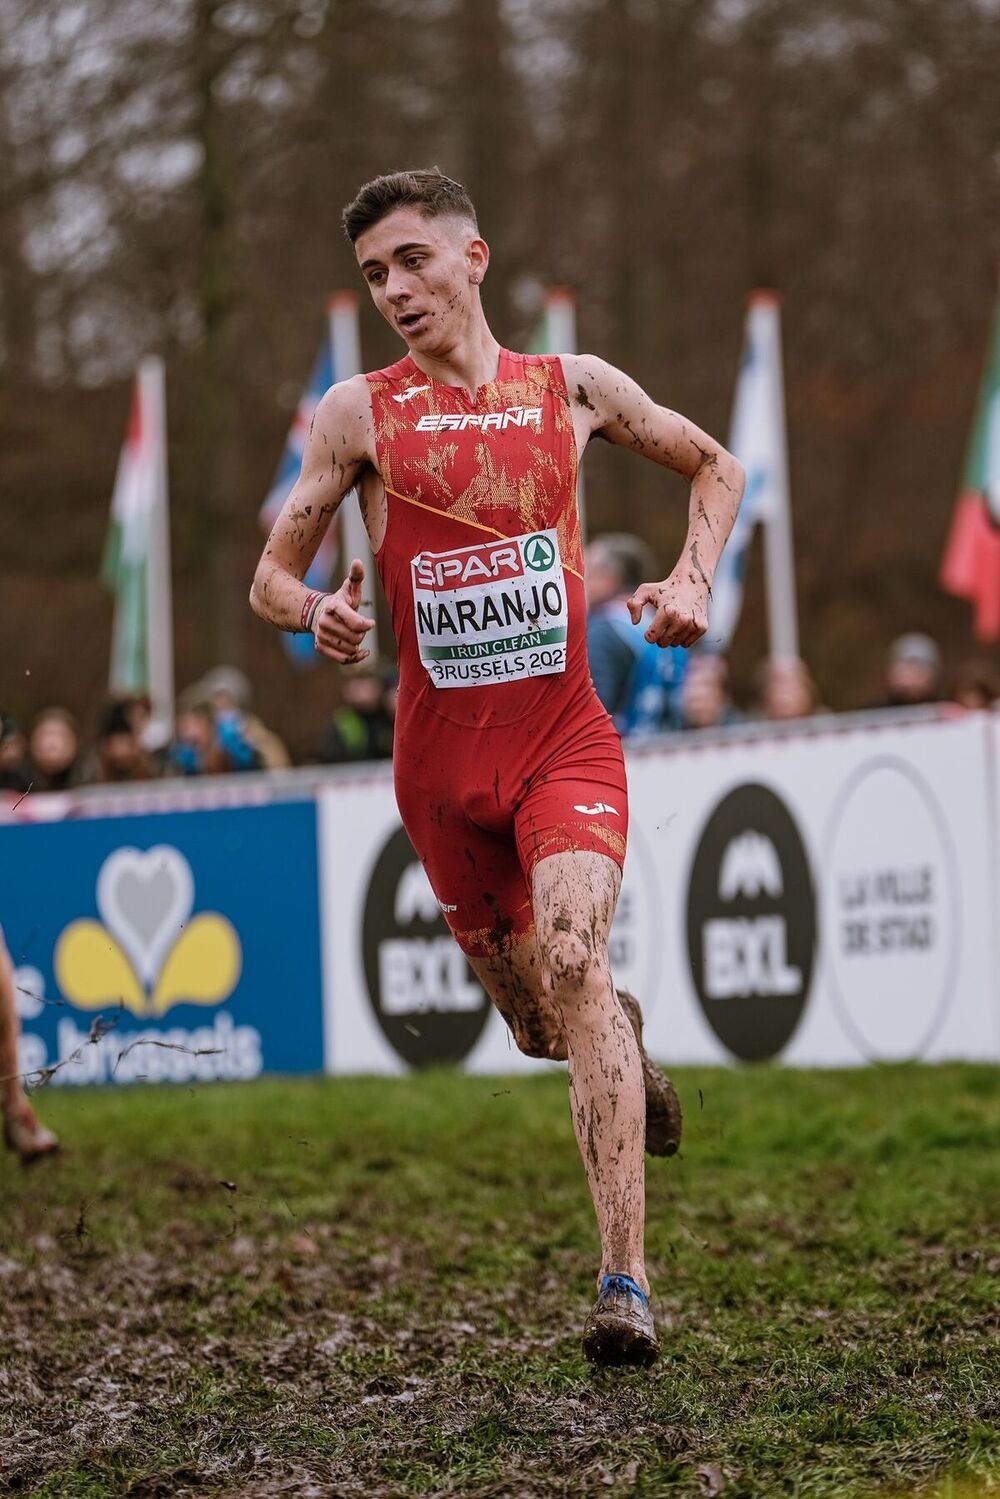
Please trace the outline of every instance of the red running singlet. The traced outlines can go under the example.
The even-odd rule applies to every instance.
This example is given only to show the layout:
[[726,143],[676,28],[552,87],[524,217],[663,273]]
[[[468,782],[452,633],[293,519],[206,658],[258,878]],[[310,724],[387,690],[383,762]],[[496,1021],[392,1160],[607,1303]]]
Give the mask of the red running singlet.
[[577,453],[568,392],[559,359],[501,351],[497,376],[475,394],[431,380],[409,357],[369,376],[378,463],[389,507],[385,539],[375,559],[387,594],[399,649],[400,679],[394,759],[395,788],[401,817],[453,933],[468,955],[490,955],[532,928],[531,877],[538,860],[560,851],[597,851],[623,864],[627,837],[627,788],[620,739],[593,688],[587,660],[582,550],[576,501]]

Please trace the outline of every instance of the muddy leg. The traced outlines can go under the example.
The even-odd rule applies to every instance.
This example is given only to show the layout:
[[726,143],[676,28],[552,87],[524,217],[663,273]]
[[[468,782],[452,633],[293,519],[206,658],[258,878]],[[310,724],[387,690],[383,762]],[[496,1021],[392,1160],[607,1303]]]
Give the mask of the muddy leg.
[[488,957],[469,957],[468,961],[493,1003],[508,1025],[521,1052],[533,1058],[563,1061],[567,1059],[567,1050],[561,1017],[548,991],[544,966],[541,961],[536,936],[534,930],[506,944],[502,951]]
[[644,1263],[644,1160],[645,1098],[640,1056],[635,1035],[616,998],[606,946],[620,886],[620,871],[612,859],[590,851],[552,855],[536,865],[531,886],[538,950],[545,986],[562,1023],[568,1050],[572,1117],[591,1191],[602,1242],[601,1274],[626,1273],[648,1292]]

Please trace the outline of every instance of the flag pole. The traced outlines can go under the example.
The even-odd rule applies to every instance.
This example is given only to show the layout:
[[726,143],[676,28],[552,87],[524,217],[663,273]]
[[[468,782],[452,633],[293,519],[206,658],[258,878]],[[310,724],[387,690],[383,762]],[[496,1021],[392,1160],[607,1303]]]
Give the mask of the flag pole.
[[768,404],[773,472],[772,501],[764,515],[764,557],[770,653],[771,660],[784,661],[798,659],[799,644],[788,466],[779,298],[774,291],[757,290],[750,297],[751,316],[757,307],[762,312],[762,337],[771,378],[772,399]]
[[[328,311],[332,360],[338,383],[361,372],[358,295],[351,291],[340,291],[328,300]],[[357,490],[352,490],[344,499],[341,506],[342,555],[346,570],[355,556],[363,562],[368,589],[373,588],[374,566],[368,535],[361,513]],[[378,626],[376,621],[365,642],[373,660],[379,658]]]
[[[545,319],[546,325],[545,340],[547,347],[544,352],[559,354],[574,354],[578,352],[575,301],[573,294],[566,287],[554,286],[547,291],[545,301]],[[586,545],[586,509],[584,483],[581,452],[578,469],[577,496],[582,544]]]
[[147,356],[141,361],[138,374],[142,404],[152,429],[153,474],[154,492],[149,521],[149,542],[147,558],[146,615],[146,637],[148,672],[148,689],[152,705],[152,718],[165,742],[172,735],[174,714],[174,681],[171,560],[170,543],[165,382],[164,362],[159,356]]

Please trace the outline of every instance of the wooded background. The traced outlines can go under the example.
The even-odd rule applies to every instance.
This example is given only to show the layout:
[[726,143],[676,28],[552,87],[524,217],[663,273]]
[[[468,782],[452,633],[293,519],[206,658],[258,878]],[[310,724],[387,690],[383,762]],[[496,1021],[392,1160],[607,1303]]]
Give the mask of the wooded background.
[[[876,691],[885,646],[902,629],[923,628],[939,637],[953,666],[972,653],[970,610],[940,593],[936,579],[987,339],[1000,255],[1000,8],[996,0],[154,0],[6,0],[0,11],[0,704],[21,714],[62,701],[91,723],[106,682],[111,605],[97,578],[133,363],[147,350],[167,358],[178,686],[222,660],[251,672],[258,710],[302,752],[337,694],[335,668],[294,674],[274,633],[250,615],[246,595],[261,542],[257,518],[322,333],[326,294],[361,284],[339,226],[340,209],[365,178],[397,167],[436,164],[470,188],[493,256],[484,298],[496,336],[515,347],[531,334],[544,284],[566,284],[577,294],[580,346],[629,370],[658,398],[726,438],[748,290],[772,285],[782,293],[791,471],[803,651],[831,707],[859,706]],[[668,567],[684,532],[684,485],[601,443],[586,459],[590,528],[634,529],[655,544]],[[765,648],[762,585],[756,565],[734,662],[745,684]],[[391,331],[363,304],[363,359],[374,368],[402,352]]]

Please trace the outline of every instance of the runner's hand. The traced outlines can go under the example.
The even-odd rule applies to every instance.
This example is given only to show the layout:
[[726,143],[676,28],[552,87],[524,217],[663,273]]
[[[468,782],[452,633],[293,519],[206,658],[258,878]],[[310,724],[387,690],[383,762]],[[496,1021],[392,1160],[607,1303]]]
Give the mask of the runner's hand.
[[362,602],[362,586],[365,577],[364,568],[360,560],[353,559],[349,574],[339,590],[327,596],[319,606],[312,626],[316,650],[342,664],[358,664],[370,655],[370,651],[361,647],[365,637],[375,623],[358,612]]
[[663,648],[670,646],[691,647],[704,635],[707,627],[708,585],[699,578],[692,579],[690,575],[678,576],[676,571],[662,582],[641,584],[627,602],[633,625],[639,625],[646,605],[654,607],[654,615],[645,633],[646,640]]

